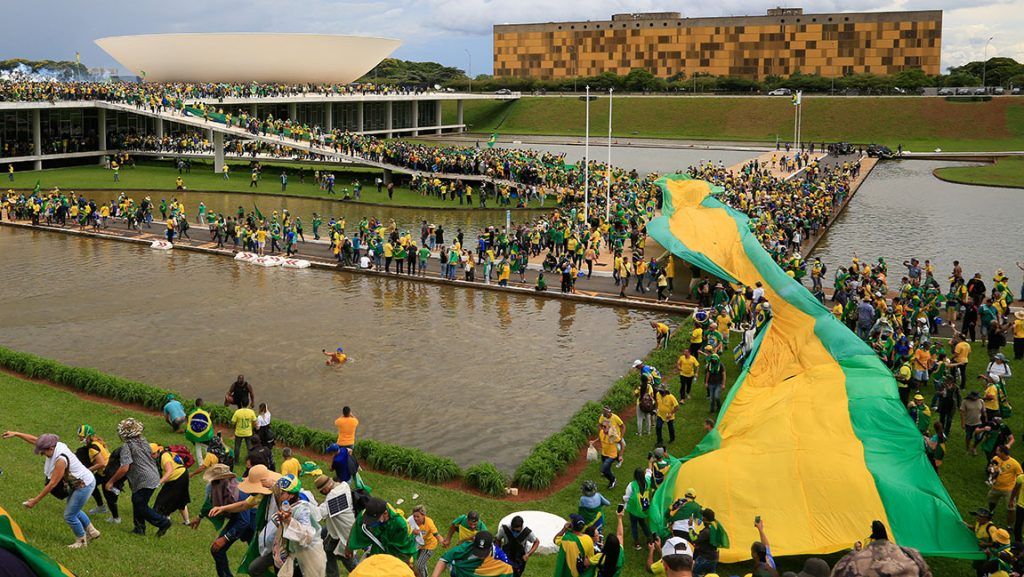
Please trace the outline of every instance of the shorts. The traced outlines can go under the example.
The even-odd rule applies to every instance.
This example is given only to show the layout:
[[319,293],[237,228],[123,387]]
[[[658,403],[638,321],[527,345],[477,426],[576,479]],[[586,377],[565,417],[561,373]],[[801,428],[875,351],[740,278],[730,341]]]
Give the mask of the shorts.
[[1004,491],[993,488],[990,488],[987,497],[987,503],[992,506],[993,511],[996,505],[1005,497],[1007,505],[1007,510],[1014,510],[1016,504],[1011,499],[1011,490]]
[[915,370],[913,373],[913,380],[921,382],[927,382],[928,378],[928,371]]

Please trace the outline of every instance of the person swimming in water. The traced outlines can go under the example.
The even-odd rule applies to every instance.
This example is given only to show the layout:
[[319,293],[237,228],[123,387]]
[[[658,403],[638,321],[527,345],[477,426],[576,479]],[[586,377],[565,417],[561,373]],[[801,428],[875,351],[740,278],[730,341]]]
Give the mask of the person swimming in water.
[[322,349],[323,354],[329,357],[325,364],[329,366],[334,365],[340,365],[346,362],[347,358],[347,355],[343,353],[343,347],[338,347],[335,352],[327,352],[326,349]]

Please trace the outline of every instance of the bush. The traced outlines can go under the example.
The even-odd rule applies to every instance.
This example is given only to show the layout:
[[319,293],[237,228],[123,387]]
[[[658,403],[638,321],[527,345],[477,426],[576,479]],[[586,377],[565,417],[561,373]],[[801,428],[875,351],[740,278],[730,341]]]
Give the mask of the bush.
[[468,485],[481,491],[486,494],[494,496],[500,496],[505,494],[505,490],[507,486],[507,478],[491,463],[484,462],[470,467],[464,472],[464,477]]
[[[30,378],[46,380],[90,394],[129,404],[141,405],[150,410],[161,410],[170,391],[102,373],[94,369],[68,366],[45,358],[0,347],[0,366]],[[357,441],[354,451],[359,461],[378,471],[404,476],[419,481],[437,484],[457,479],[463,474],[457,464],[449,458],[432,455],[418,449],[412,449],[370,440]],[[274,419],[273,426],[278,445],[300,448],[321,453],[337,438],[331,433]],[[232,408],[210,404],[205,407],[216,424],[231,425]],[[193,402],[182,399],[187,412],[194,408]],[[494,468],[488,463],[477,467],[487,466]]]

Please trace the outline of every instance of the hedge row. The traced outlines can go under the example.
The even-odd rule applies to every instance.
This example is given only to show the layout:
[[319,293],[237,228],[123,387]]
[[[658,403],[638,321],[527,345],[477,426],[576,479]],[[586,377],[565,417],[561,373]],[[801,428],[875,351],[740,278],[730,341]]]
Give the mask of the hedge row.
[[[617,411],[634,403],[633,391],[638,386],[639,374],[631,370],[628,374],[617,380],[598,402],[589,402],[579,409],[564,427],[537,445],[516,470],[512,478],[513,486],[528,489],[543,489],[549,487],[558,475],[565,471],[567,467],[579,457],[581,451],[597,434],[597,425],[602,409],[606,405]],[[690,321],[681,322],[667,349],[656,349],[649,354],[646,361],[664,374],[673,368],[682,347],[688,344]]]
[[[30,378],[46,380],[94,395],[129,404],[136,404],[152,410],[162,410],[168,396],[172,391],[106,374],[94,369],[68,366],[49,359],[0,347],[0,366]],[[374,470],[407,477],[419,481],[437,484],[447,482],[463,476],[463,472],[453,460],[429,454],[423,451],[369,440],[360,440],[353,449],[357,459]],[[301,448],[320,453],[336,440],[334,434],[275,419],[274,430],[278,443],[295,448]],[[474,475],[465,479],[471,486],[490,494],[503,494],[504,484],[499,493],[494,493],[494,479],[492,475]],[[210,404],[204,406],[216,423],[230,426],[233,408]],[[191,400],[180,399],[189,412],[194,406]],[[493,465],[487,462],[485,469],[497,472]],[[483,484],[475,486],[474,480]]]

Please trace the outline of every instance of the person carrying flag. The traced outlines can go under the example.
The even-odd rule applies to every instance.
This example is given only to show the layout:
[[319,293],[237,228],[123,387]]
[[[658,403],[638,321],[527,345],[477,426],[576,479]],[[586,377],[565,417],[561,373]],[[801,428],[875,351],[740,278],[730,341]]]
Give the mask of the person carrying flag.
[[510,577],[514,574],[512,567],[504,557],[504,553],[494,545],[494,537],[488,531],[479,531],[471,541],[467,541],[460,544],[443,554],[441,558],[435,566],[432,577],[440,577],[446,568],[450,568],[452,577]]
[[575,514],[571,514],[570,519],[555,537],[554,542],[559,546],[554,573],[554,577],[592,577],[597,567],[592,565],[590,559],[596,554],[593,539],[583,532],[586,524],[582,516]]
[[362,513],[358,516],[347,543],[344,556],[351,559],[354,550],[365,550],[367,557],[380,554],[391,555],[411,566],[411,562],[418,548],[415,538],[410,532],[407,522],[402,515],[383,499],[369,498]]

